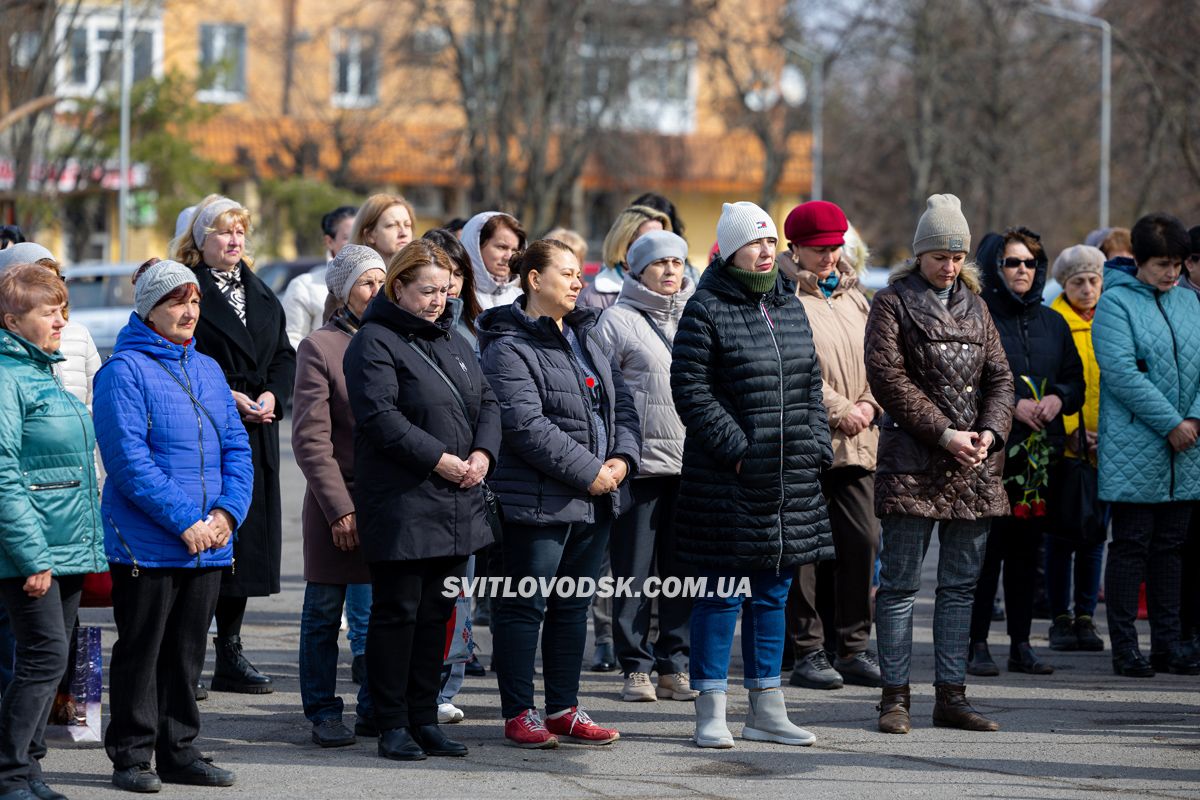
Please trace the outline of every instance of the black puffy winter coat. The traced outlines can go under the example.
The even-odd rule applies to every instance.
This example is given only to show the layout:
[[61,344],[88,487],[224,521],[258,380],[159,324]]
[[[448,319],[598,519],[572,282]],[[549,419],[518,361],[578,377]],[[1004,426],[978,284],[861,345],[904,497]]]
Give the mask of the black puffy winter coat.
[[[367,562],[471,555],[494,539],[485,515],[482,485],[463,490],[433,471],[444,452],[466,459],[474,449],[487,453],[494,469],[500,447],[500,413],[490,386],[481,373],[469,342],[451,331],[453,313],[449,310],[434,324],[396,306],[381,292],[372,300],[364,315],[363,324],[348,346],[343,361],[349,401],[355,420],[353,497],[358,531]],[[428,356],[455,385],[471,416],[467,419],[457,398],[441,377],[407,342],[412,342]]]
[[697,291],[684,310],[674,342],[671,381],[674,403],[686,429],[677,523],[678,552],[681,560],[706,570],[780,570],[834,557],[830,525],[818,478],[821,470],[832,466],[833,458],[820,372],[808,320],[791,281],[781,276],[766,295],[752,295],[718,260],[704,272]]
[[[1082,408],[1085,397],[1085,383],[1083,367],[1068,324],[1063,316],[1041,303],[1049,264],[1044,254],[1038,258],[1034,280],[1030,289],[1021,297],[1009,289],[1000,273],[1000,264],[1004,256],[1004,241],[1001,235],[990,232],[981,242],[975,257],[983,276],[983,297],[1000,336],[1013,376],[1015,401],[1033,398],[1033,392],[1021,376],[1026,376],[1040,392],[1044,380],[1046,394],[1058,395],[1063,405],[1062,412],[1046,427],[1052,449],[1061,454],[1065,437],[1063,414],[1075,414]],[[1012,429],[1007,441],[1009,447],[1024,441],[1032,431],[1014,415]],[[1022,458],[1007,460],[1005,474],[1022,471],[1026,467]]]
[[[525,296],[510,304],[486,310],[477,320],[482,366],[500,404],[503,432],[500,463],[489,485],[501,500],[505,520],[527,525],[549,525],[595,521],[594,498],[587,492],[603,465],[592,446],[597,436],[591,402],[565,336],[549,317],[533,319],[524,312]],[[607,441],[604,446],[605,458],[622,457],[629,463],[629,475],[621,489],[603,500],[611,503],[615,515],[628,505],[628,479],[635,475],[641,450],[641,433],[635,403],[612,359],[597,337],[591,335],[600,312],[590,308],[579,308],[564,317],[563,324],[572,328],[589,356],[599,379]]]

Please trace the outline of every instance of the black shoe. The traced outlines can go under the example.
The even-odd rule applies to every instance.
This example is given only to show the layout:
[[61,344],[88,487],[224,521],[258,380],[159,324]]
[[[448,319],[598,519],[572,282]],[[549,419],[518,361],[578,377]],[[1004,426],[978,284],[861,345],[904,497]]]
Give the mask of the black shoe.
[[1056,651],[1074,651],[1080,649],[1080,642],[1074,623],[1070,615],[1065,614],[1055,617],[1049,631],[1049,648]]
[[273,692],[272,678],[262,674],[244,657],[240,636],[218,637],[213,640],[216,652],[216,665],[211,685],[212,690],[250,694],[262,694]]
[[40,800],[68,800],[66,796],[50,787],[43,781],[39,779],[29,779],[28,784],[29,790],[34,796]]
[[1009,672],[1014,672],[1035,675],[1049,675],[1054,673],[1054,667],[1040,660],[1028,642],[1021,642],[1010,649],[1010,654],[1007,665]]
[[599,672],[603,673],[616,671],[617,667],[613,644],[610,642],[605,644],[598,644],[595,649],[593,663],[589,670],[595,672]]
[[385,758],[402,761],[415,761],[424,760],[428,757],[419,744],[415,741],[408,728],[395,728],[381,732],[377,748],[378,755]]
[[471,657],[465,664],[465,675],[471,677],[485,677],[487,673],[482,664],[473,653]]
[[1179,649],[1172,653],[1152,653],[1150,657],[1150,664],[1156,672],[1184,675],[1200,675],[1200,662],[1188,657],[1187,651]]
[[1005,621],[1006,617],[1005,609],[1002,601],[998,598],[996,598],[993,603],[992,613],[991,617],[992,621]]
[[813,689],[824,690],[840,689],[844,684],[843,676],[830,664],[827,654],[823,649],[819,649],[802,657],[798,658],[792,671],[789,680],[790,685]]
[[1151,663],[1144,658],[1136,648],[1131,650],[1113,654],[1113,669],[1115,674],[1126,677],[1154,677],[1156,673]]
[[235,774],[231,771],[214,766],[211,759],[202,757],[196,759],[186,766],[177,770],[167,771],[160,771],[159,776],[163,783],[180,784],[198,786],[210,786],[227,787],[235,784]]
[[365,655],[357,655],[352,657],[351,674],[352,682],[357,685],[361,685],[365,682],[366,660]]
[[198,679],[194,687],[194,697],[197,702],[208,699],[209,694],[207,687]]
[[113,785],[121,789],[132,792],[149,793],[159,792],[162,787],[162,783],[158,775],[153,771],[148,763],[141,763],[122,769],[114,769],[112,780]]
[[1079,650],[1090,652],[1102,652],[1105,648],[1104,642],[1097,632],[1092,616],[1083,615],[1075,618],[1073,625],[1075,634],[1078,640]]
[[380,734],[373,720],[361,716],[357,716],[354,728],[355,735],[366,738],[378,738]]
[[990,651],[986,642],[975,642],[970,645],[966,670],[969,675],[987,677],[999,676],[1000,672],[998,667],[990,655]]
[[353,732],[338,719],[325,719],[312,726],[312,738],[313,742],[324,748],[340,747],[354,744],[356,740]]
[[414,740],[426,754],[433,756],[441,756],[462,757],[468,755],[468,749],[466,745],[448,738],[437,723],[429,725],[415,726],[409,729]]
[[838,658],[834,663],[834,668],[842,677],[845,684],[878,688],[883,687],[880,668],[876,655],[868,650],[846,658]]

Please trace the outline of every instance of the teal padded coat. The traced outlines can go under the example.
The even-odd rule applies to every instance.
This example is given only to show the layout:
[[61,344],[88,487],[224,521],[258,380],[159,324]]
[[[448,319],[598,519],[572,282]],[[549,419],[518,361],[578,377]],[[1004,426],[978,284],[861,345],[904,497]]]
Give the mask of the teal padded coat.
[[98,501],[99,497],[93,457],[95,446],[94,428],[86,406],[62,387],[52,371],[52,365],[64,359],[60,354],[48,354],[17,334],[0,328],[0,578],[25,578],[50,568],[56,576],[107,571]]
[[1138,280],[1128,269],[1110,265],[1105,269],[1104,288],[1093,322],[1092,337],[1100,372],[1099,465],[1099,494],[1103,501],[1130,503],[1158,503],[1200,500],[1200,446],[1175,454],[1166,436],[1186,418],[1200,419],[1200,311],[1191,293],[1176,289],[1163,293]]

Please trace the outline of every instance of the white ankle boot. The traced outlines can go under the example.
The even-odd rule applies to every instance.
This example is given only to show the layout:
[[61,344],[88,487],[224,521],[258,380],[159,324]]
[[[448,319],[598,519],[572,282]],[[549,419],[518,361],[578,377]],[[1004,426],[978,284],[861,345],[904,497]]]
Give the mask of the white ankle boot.
[[742,735],[747,740],[799,746],[810,746],[817,740],[813,734],[791,723],[788,718],[783,691],[779,687],[760,691],[749,691],[749,710],[746,723]]
[[700,694],[695,700],[696,724],[693,740],[699,747],[725,749],[732,748],[735,743],[726,723],[726,706],[727,694],[723,691],[708,691]]

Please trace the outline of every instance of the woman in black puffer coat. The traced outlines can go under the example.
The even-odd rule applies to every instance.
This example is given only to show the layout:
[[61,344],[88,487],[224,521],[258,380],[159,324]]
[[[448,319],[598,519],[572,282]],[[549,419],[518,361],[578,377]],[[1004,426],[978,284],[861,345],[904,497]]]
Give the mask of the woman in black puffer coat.
[[750,689],[750,711],[743,737],[796,745],[810,745],[816,737],[788,722],[780,680],[785,624],[784,605],[798,565],[834,558],[831,530],[818,476],[833,460],[819,367],[806,314],[795,295],[795,285],[777,273],[774,258],[777,239],[776,225],[762,209],[749,202],[725,204],[717,232],[721,258],[709,267],[684,312],[674,342],[671,381],[675,406],[686,428],[677,527],[679,557],[707,578],[707,592],[713,592],[720,581],[749,585],[751,596],[696,598],[691,624],[691,683],[699,692],[695,741],[702,747],[733,747],[725,716],[729,653],[740,608],[745,614],[742,636],[746,687]]
[[[983,296],[998,331],[1013,375],[1016,403],[1012,430],[1007,443],[1010,454],[1036,431],[1044,429],[1049,448],[1056,458],[1061,456],[1065,438],[1063,415],[1079,412],[1085,399],[1084,370],[1066,320],[1041,302],[1048,263],[1038,235],[1025,228],[1009,229],[1002,234],[990,233],[982,240],[975,256],[984,278]],[[1039,659],[1029,644],[1037,562],[1045,526],[1045,504],[1046,486],[1036,486],[1029,479],[1029,461],[1023,449],[1006,459],[1004,477],[1014,515],[995,519],[990,532],[972,609],[968,674],[991,677],[1000,674],[986,644],[1002,565],[1009,640],[1008,671],[1049,675],[1054,669]],[[1011,478],[1026,475],[1025,483],[1019,486]]]

